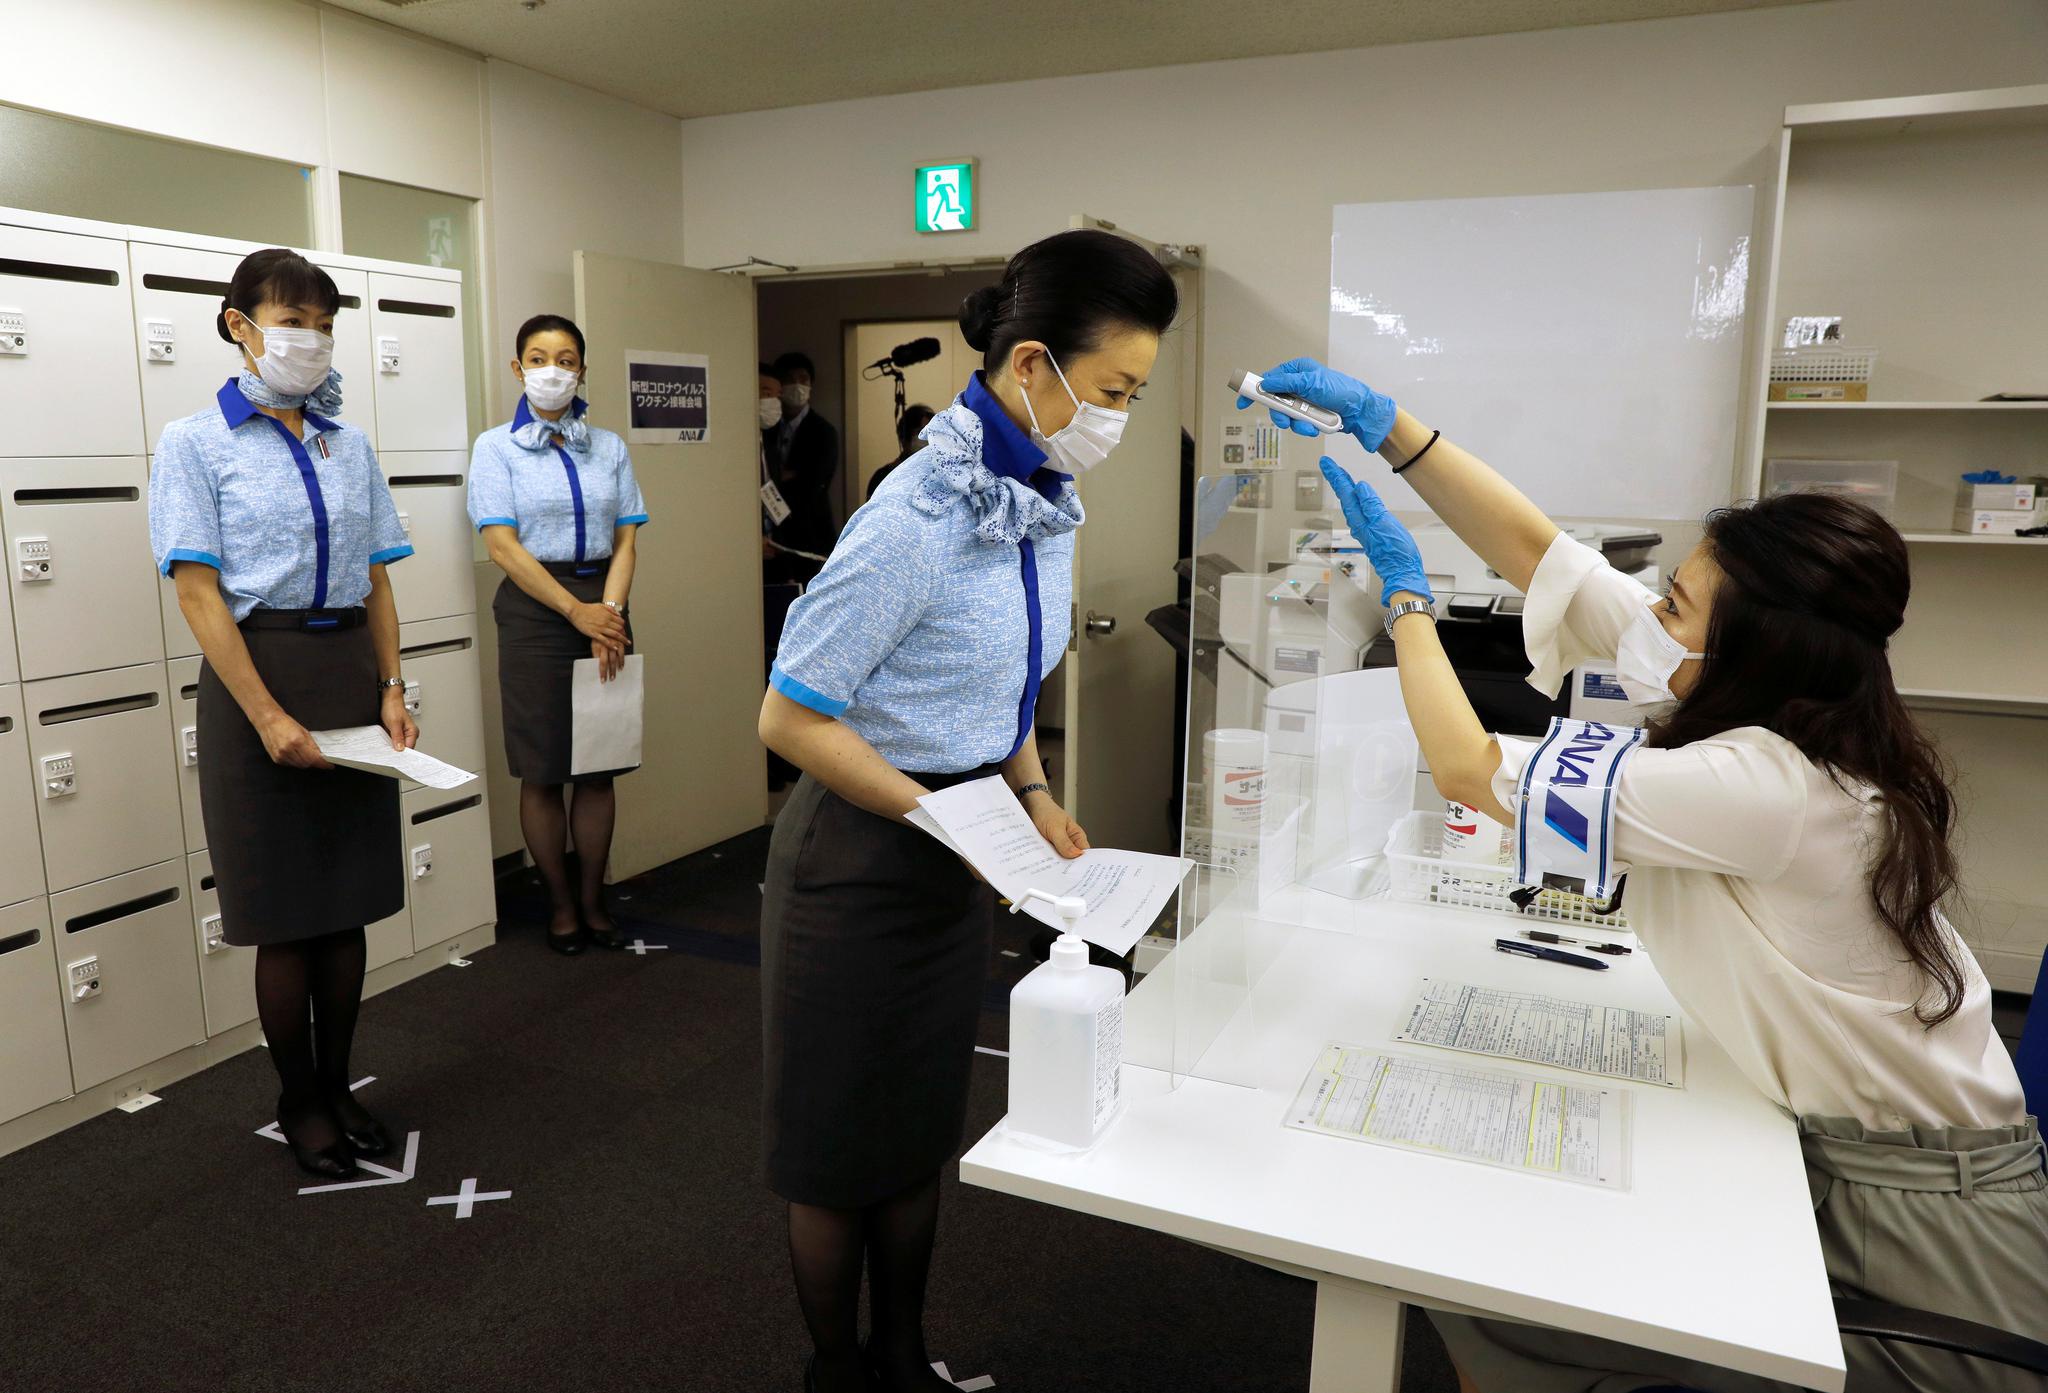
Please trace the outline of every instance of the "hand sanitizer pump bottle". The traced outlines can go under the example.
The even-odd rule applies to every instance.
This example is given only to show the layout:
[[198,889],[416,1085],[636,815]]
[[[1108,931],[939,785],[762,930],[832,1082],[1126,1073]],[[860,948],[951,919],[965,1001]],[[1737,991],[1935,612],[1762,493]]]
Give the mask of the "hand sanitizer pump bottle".
[[1119,971],[1089,964],[1087,943],[1070,930],[1054,941],[1049,959],[1012,988],[1010,1012],[1009,1129],[1082,1149],[1092,1144],[1114,1118],[1120,1099],[1124,982]]

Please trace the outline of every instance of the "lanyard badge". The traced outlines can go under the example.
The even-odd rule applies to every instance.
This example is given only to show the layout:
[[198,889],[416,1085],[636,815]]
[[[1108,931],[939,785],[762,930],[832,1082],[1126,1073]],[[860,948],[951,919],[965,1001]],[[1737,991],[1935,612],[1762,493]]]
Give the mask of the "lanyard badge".
[[1641,728],[1553,717],[1548,733],[1525,767],[1518,787],[1514,877],[1517,884],[1562,890],[1602,901],[1609,899],[1628,866],[1613,857],[1616,788],[1625,760],[1646,738]]

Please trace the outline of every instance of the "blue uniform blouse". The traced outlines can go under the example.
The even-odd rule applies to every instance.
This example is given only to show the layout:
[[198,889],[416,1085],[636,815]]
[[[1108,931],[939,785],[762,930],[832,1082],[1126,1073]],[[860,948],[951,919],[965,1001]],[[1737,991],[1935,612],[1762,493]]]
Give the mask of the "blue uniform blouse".
[[221,592],[238,624],[256,609],[351,608],[363,604],[370,591],[369,570],[414,554],[373,451],[365,434],[341,422],[304,411],[307,435],[299,440],[281,422],[256,410],[232,378],[220,389],[215,407],[165,425],[152,465],[148,501],[153,554],[164,575],[183,559],[217,569]]
[[[623,439],[613,432],[592,426],[581,444],[556,445],[544,436],[531,448],[515,437],[522,427],[545,421],[535,417],[523,395],[511,422],[482,433],[474,444],[468,483],[468,510],[477,531],[492,525],[515,526],[521,545],[537,560],[550,563],[595,562],[610,558],[614,529],[621,525],[643,525],[649,520]],[[570,409],[579,418],[588,406],[578,398]]]
[[1069,640],[1074,532],[1085,516],[1069,477],[1044,466],[1046,457],[1006,415],[977,373],[959,399],[926,428],[926,448],[903,463],[850,519],[826,566],[788,612],[770,685],[788,698],[843,721],[897,768],[916,773],[959,773],[1002,760],[1016,751],[1030,731],[1040,682],[1057,664]]

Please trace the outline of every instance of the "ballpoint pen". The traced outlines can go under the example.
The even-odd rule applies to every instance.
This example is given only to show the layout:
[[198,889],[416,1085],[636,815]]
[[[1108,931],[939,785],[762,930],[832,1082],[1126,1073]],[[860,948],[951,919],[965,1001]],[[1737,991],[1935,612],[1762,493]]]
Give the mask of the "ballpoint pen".
[[1496,939],[1496,951],[1595,970],[1606,970],[1610,964],[1598,959],[1565,952],[1558,949],[1510,939]]
[[1584,948],[1586,951],[1614,956],[1630,955],[1633,950],[1628,946],[1616,943],[1604,942],[1599,943],[1567,937],[1544,930],[1522,930],[1520,936],[1538,943],[1551,944],[1568,944]]

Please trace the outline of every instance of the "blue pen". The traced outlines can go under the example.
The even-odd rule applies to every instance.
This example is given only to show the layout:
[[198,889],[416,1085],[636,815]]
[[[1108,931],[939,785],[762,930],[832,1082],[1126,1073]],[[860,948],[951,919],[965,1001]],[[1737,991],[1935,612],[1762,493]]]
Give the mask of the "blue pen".
[[1496,939],[1496,951],[1596,970],[1607,970],[1609,964],[1604,961],[1526,942],[1506,939]]

